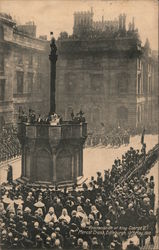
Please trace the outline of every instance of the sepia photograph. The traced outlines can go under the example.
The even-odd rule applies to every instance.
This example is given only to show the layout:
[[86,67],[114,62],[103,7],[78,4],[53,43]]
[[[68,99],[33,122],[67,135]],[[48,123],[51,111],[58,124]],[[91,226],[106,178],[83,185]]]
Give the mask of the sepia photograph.
[[37,249],[74,250],[159,250],[159,132],[158,41],[158,27],[159,21],[158,0],[0,0],[0,249],[32,250]]

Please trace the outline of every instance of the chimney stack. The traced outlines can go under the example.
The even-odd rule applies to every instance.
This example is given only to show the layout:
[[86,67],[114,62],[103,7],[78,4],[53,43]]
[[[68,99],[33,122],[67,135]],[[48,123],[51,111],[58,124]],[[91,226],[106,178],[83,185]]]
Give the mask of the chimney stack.
[[126,14],[124,13],[122,18],[123,20],[123,26],[122,28],[125,32],[126,28]]
[[123,29],[122,28],[122,15],[120,13],[119,18],[119,30]]
[[134,31],[135,30],[135,26],[134,17],[132,19],[132,31]]

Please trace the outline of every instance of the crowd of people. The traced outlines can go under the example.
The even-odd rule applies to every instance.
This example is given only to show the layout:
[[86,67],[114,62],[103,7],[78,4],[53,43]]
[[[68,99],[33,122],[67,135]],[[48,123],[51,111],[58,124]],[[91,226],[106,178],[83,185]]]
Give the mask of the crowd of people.
[[[34,124],[47,124],[53,126],[63,124],[62,116],[55,113],[56,112],[50,113],[46,116],[45,117],[40,115],[40,114],[37,116],[34,110],[30,109],[29,110],[28,116],[22,109],[21,112],[19,114],[19,118],[21,122],[24,122]],[[85,122],[85,117],[83,116],[84,114],[82,110],[80,110],[75,116],[72,110],[71,114],[71,120],[67,122],[69,122],[74,124],[78,124],[82,122]]]
[[104,146],[106,146],[110,145],[112,147],[120,147],[122,145],[128,145],[130,141],[130,134],[128,130],[122,128],[116,127],[118,128],[113,128],[113,129],[101,134],[99,132],[99,134],[97,133],[89,134],[87,139],[86,146],[90,147],[91,146],[96,146],[100,144]]
[[[127,250],[138,249],[145,245],[146,238],[150,238],[150,244],[154,244],[154,237],[156,233],[156,217],[154,213],[155,196],[154,191],[154,179],[152,175],[149,180],[144,173],[141,177],[134,176],[129,182],[124,176],[127,172],[135,167],[143,158],[143,151],[136,150],[131,147],[122,157],[122,159],[115,159],[112,169],[104,171],[104,177],[101,172],[97,172],[97,178],[92,177],[88,183],[86,182],[80,187],[74,185],[70,190],[66,187],[62,189],[56,187],[25,184],[20,184],[13,182],[1,185],[1,201],[0,206],[1,220],[1,248],[20,249],[46,249],[50,248],[55,249],[91,249],[122,250],[122,242],[127,240],[132,234],[132,228],[140,228],[140,232],[135,230],[133,233],[137,235],[139,239],[139,247],[131,240],[127,246]],[[125,228],[124,234],[120,234],[118,230],[119,226]],[[148,235],[144,234],[145,226]],[[100,229],[104,230],[104,233],[100,233]],[[119,181],[122,177],[124,182]]]
[[0,133],[0,162],[2,162],[15,157],[19,156],[21,153],[21,147],[19,141],[17,137],[17,132],[15,128],[13,127],[4,127]]
[[[158,124],[157,122],[153,124],[147,124],[145,127],[146,134],[158,134]],[[135,128],[128,128],[131,135],[131,136],[135,136],[141,134],[143,130],[143,126],[138,126]]]
[[52,126],[61,124],[62,120],[62,117],[54,112],[52,113],[50,113],[46,116],[45,117],[40,114],[37,115],[34,110],[30,109],[29,108],[29,112],[28,114],[22,110],[19,113],[19,119],[22,123],[23,122],[34,124],[45,124],[52,125]]

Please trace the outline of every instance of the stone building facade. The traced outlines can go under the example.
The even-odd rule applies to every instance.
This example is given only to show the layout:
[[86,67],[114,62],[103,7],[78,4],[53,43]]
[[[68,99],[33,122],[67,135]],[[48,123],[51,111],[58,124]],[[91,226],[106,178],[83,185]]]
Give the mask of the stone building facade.
[[24,25],[18,25],[13,21],[12,17],[6,14],[1,13],[0,16],[0,125],[7,124],[17,123],[19,110],[23,110],[27,113],[29,108],[34,109],[37,113],[39,112],[40,114],[48,112],[49,96],[49,62],[48,58],[49,50],[47,53],[48,47],[48,42],[45,37],[36,38],[36,27],[34,23],[30,22]]
[[85,114],[88,124],[89,130],[100,129],[102,124],[106,125],[115,126],[119,125],[127,127],[136,127],[155,123],[157,108],[157,83],[157,62],[150,48],[148,40],[143,47],[138,32],[135,26],[133,19],[126,29],[126,15],[124,14],[119,16],[118,20],[110,21],[106,21],[102,18],[102,22],[93,22],[93,11],[90,12],[79,12],[74,14],[74,22],[73,33],[70,37],[66,32],[61,33],[58,42],[57,80],[57,109],[66,119],[70,119],[70,114],[73,110],[75,114],[81,109]]

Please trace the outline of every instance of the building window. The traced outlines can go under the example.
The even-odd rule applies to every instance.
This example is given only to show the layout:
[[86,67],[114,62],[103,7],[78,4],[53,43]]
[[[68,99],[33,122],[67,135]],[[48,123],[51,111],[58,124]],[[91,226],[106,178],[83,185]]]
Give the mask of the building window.
[[40,68],[41,66],[41,55],[38,55],[37,58],[38,67]]
[[139,57],[137,60],[137,69],[140,70],[141,70],[141,59]]
[[37,73],[37,82],[38,90],[40,91],[42,88],[42,84],[43,80],[41,79],[43,79],[43,75],[41,73]]
[[31,66],[33,65],[33,57],[31,53],[28,57],[28,61],[30,67]]
[[138,106],[137,109],[137,122],[140,123],[141,121],[142,113],[141,106]]
[[127,123],[128,120],[128,109],[126,107],[122,106],[118,108],[117,109],[117,117],[118,125],[124,125],[126,121]]
[[91,82],[91,86],[89,87],[91,87],[91,91],[97,91],[98,92],[103,91],[103,75],[101,74],[91,74],[90,77]]
[[0,101],[3,101],[5,96],[5,79],[1,79],[0,82]]
[[118,76],[117,74],[118,84],[118,95],[121,96],[119,95],[124,95],[128,93],[128,75],[126,74],[119,74]]
[[152,64],[148,63],[148,73],[151,73],[151,65]]
[[23,77],[24,79],[24,73],[19,71],[18,73],[17,71],[17,93],[19,94],[23,93],[23,89],[24,85],[23,87],[24,84],[23,79],[24,81]]
[[126,81],[121,79],[119,79],[118,84],[118,94],[121,95],[126,94],[128,91],[128,85]]
[[151,83],[151,76],[148,76],[148,93],[151,93],[152,84]]
[[4,71],[4,55],[2,54],[0,54],[0,73],[3,73]]
[[21,54],[18,54],[17,57],[17,63],[18,65],[22,65],[23,63],[23,58]]
[[27,79],[28,77],[27,81],[28,79],[28,92],[30,93],[32,91],[33,85],[33,73],[28,73]]
[[3,26],[0,26],[0,40],[4,40],[4,33]]
[[137,77],[137,94],[141,94],[141,74],[138,74]]

